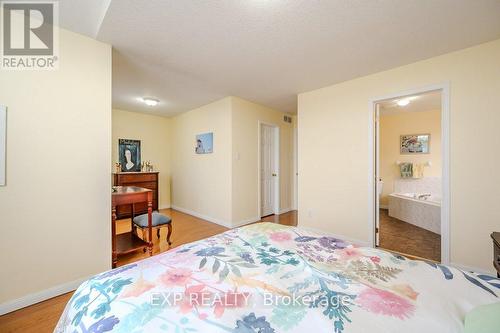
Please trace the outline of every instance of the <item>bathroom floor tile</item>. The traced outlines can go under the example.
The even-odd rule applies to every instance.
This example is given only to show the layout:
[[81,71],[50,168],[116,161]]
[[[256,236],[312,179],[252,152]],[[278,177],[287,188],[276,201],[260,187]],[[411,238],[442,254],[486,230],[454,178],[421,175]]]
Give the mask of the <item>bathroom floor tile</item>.
[[441,257],[441,239],[440,235],[389,216],[387,210],[381,209],[380,212],[380,247],[385,249],[394,251],[419,257],[436,261],[440,261]]

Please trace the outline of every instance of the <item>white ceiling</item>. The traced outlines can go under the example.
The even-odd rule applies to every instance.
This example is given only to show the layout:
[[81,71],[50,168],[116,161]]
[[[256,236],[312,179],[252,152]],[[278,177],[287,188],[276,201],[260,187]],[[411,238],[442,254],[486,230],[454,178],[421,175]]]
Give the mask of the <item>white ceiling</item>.
[[[221,0],[207,1],[185,0],[111,0],[103,20],[95,19],[93,27],[83,13],[99,13],[105,6],[97,0],[61,0],[61,26],[89,35],[113,45],[113,106],[121,109],[169,115],[185,111],[229,95],[234,95],[288,112],[296,112],[296,94],[300,93],[500,38],[500,0],[317,0]],[[148,108],[137,99],[143,96],[154,96],[162,102],[155,108]],[[99,9],[85,9],[92,6]]]
[[[403,112],[420,112],[440,110],[441,108],[441,91],[435,91],[426,93],[387,100],[379,103],[380,107],[380,115],[390,115],[397,114]],[[400,106],[396,103],[401,99],[409,99],[410,103],[405,106]]]
[[105,15],[112,0],[60,0],[59,3],[60,21],[60,25],[69,30],[78,32],[87,36],[96,37]]

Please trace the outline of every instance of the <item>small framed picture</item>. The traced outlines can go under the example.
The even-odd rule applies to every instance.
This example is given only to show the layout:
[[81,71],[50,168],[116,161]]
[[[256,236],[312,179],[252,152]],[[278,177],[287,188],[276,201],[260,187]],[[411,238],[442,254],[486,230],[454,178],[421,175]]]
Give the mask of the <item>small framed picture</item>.
[[141,172],[141,153],[140,140],[119,139],[119,159],[121,166],[121,172]]
[[430,134],[414,134],[410,135],[400,135],[400,154],[428,154],[430,151]]
[[195,150],[196,154],[208,154],[213,153],[213,132],[209,132],[211,133],[207,133],[196,135],[196,145]]

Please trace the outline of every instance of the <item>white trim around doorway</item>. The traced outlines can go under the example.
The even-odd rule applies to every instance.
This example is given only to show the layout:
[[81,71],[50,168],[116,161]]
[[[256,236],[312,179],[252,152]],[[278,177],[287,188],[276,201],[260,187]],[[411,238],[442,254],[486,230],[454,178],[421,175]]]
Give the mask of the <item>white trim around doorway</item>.
[[390,99],[394,99],[406,96],[415,95],[433,91],[441,91],[441,125],[442,171],[442,191],[441,214],[441,262],[444,264],[450,264],[450,152],[450,93],[449,82],[444,83],[417,88],[374,98],[369,101],[369,136],[368,140],[369,146],[369,164],[368,183],[369,189],[368,193],[369,197],[369,208],[368,218],[370,246],[375,247],[375,224],[376,214],[375,210],[377,197],[375,166],[376,161],[375,140],[376,131],[375,122],[375,105],[379,102]]
[[274,201],[273,214],[280,215],[280,128],[277,124],[265,122],[258,120],[258,143],[257,156],[258,154],[257,162],[258,160],[257,166],[258,170],[257,175],[257,187],[258,191],[257,195],[258,203],[257,201],[258,212],[258,216],[261,217],[262,210],[261,209],[261,144],[261,130],[262,124],[274,128],[274,137],[275,143],[274,147],[275,171],[277,176],[275,177],[274,184],[275,189],[274,194]]

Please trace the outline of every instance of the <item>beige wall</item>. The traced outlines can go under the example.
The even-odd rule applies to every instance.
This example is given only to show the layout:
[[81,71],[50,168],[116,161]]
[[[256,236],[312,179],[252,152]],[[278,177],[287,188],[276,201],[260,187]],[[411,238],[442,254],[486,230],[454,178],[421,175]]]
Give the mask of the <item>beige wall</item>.
[[283,122],[284,113],[232,96],[232,124],[233,128],[232,135],[232,168],[233,214],[232,219],[234,223],[239,224],[245,221],[260,219],[258,205],[258,186],[259,182],[258,173],[258,161],[259,121],[278,126],[280,133],[280,206],[280,211],[291,209],[293,204],[293,181],[292,177],[293,167],[293,124]]
[[498,127],[500,120],[500,40],[489,43],[313,91],[301,94],[298,101],[299,145],[299,225],[317,228],[367,242],[372,236],[369,220],[370,195],[368,186],[370,162],[369,149],[369,101],[377,97],[438,83],[450,82],[450,183],[451,196],[450,219],[451,263],[492,271],[492,254],[490,232],[500,229],[500,191],[499,154],[494,153],[496,147],[500,146]]
[[125,111],[114,109],[112,120],[112,165],[114,171],[114,164],[119,161],[118,154],[118,139],[133,139],[141,141],[141,161],[151,161],[156,171],[159,171],[159,208],[169,208],[171,204],[170,188],[171,168],[170,164],[171,134],[171,129],[170,127],[171,119],[157,116]]
[[[172,207],[191,213],[211,221],[231,227],[259,220],[258,201],[258,121],[279,125],[280,129],[280,210],[290,209],[292,205],[292,154],[293,134],[292,125],[283,122],[283,113],[236,97],[228,97],[172,118]],[[214,132],[214,153],[199,155],[194,152],[196,134]]]
[[[178,209],[197,214],[206,219],[230,225],[232,212],[231,193],[231,98],[228,97],[182,114],[172,118],[172,153],[171,157],[172,169],[172,206]],[[195,139],[196,135],[213,131],[214,139],[214,151],[210,154],[195,154]]]
[[60,29],[60,68],[54,71],[0,71],[0,103],[8,106],[7,143],[7,186],[0,188],[0,219],[2,227],[0,234],[0,305],[8,308],[7,302],[26,296],[51,288],[84,278],[110,268],[111,264],[110,206],[111,140],[111,47],[86,37]]
[[[383,191],[380,201],[380,205],[388,205],[388,195],[394,192],[394,180],[400,179],[400,169],[396,162],[399,161],[403,162],[422,163],[431,162],[432,165],[424,168],[424,177],[441,177],[441,110],[434,110],[433,111],[413,112],[402,112],[395,114],[380,116],[380,139],[379,143],[380,151],[379,161],[380,171],[380,176],[384,182]],[[416,154],[410,155],[400,154],[400,136],[407,134],[430,134],[430,154]]]

